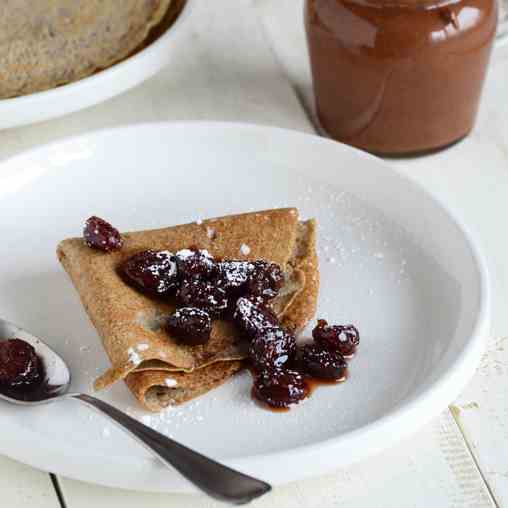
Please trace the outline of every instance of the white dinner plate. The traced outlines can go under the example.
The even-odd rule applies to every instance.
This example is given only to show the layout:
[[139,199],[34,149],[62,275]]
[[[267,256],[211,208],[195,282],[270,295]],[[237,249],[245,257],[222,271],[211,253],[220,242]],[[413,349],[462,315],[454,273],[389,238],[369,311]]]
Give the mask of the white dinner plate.
[[83,79],[48,90],[17,97],[5,99],[0,99],[0,130],[44,121],[69,114],[103,102],[132,88],[153,76],[174,58],[175,54],[173,50],[192,9],[193,0],[187,0],[185,6],[171,26],[153,42],[142,50],[120,62]]
[[[489,290],[486,266],[471,236],[442,203],[409,179],[376,158],[330,140],[286,130],[237,124],[205,123],[159,123],[102,131],[44,146],[13,158],[0,165],[0,315],[41,336],[67,360],[73,375],[73,390],[90,391],[93,378],[108,366],[108,360],[72,286],[56,259],[55,246],[64,237],[80,235],[85,218],[95,213],[124,230],[155,228],[227,214],[283,206],[297,206],[303,217],[316,217],[319,224],[318,248],[322,281],[318,315],[334,323],[356,323],[362,335],[358,356],[350,362],[350,378],[342,385],[319,388],[311,397],[285,414],[263,410],[250,399],[250,374],[243,373],[221,387],[189,403],[155,416],[143,412],[122,382],[99,396],[183,443],[239,469],[276,484],[323,473],[350,464],[391,445],[430,420],[457,396],[477,367],[489,323]],[[154,491],[183,491],[192,489],[179,475],[160,466],[144,449],[90,410],[71,401],[39,408],[23,408],[0,403],[1,434],[0,453],[37,467],[74,478],[118,487]]]

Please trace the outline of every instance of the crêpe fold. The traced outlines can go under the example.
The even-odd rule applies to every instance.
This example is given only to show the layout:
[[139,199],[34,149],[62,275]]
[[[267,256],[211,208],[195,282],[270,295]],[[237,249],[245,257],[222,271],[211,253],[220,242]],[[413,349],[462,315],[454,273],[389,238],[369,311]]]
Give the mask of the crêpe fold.
[[233,323],[220,320],[214,321],[211,340],[204,346],[184,346],[160,326],[165,316],[174,310],[174,304],[149,298],[127,285],[118,275],[116,270],[120,263],[135,253],[147,249],[178,251],[183,248],[194,247],[207,250],[217,258],[254,260],[263,259],[279,264],[287,274],[285,285],[273,307],[285,325],[297,330],[302,328],[314,313],[319,283],[315,247],[315,221],[299,222],[297,209],[287,208],[234,215],[161,229],[123,234],[125,244],[121,250],[107,254],[88,248],[81,238],[66,239],[57,248],[58,257],[75,285],[85,309],[98,332],[112,365],[95,383],[96,389],[103,389],[124,378],[132,392],[146,408],[156,411],[168,405],[186,401],[222,383],[241,367],[240,361],[246,357],[245,341]]

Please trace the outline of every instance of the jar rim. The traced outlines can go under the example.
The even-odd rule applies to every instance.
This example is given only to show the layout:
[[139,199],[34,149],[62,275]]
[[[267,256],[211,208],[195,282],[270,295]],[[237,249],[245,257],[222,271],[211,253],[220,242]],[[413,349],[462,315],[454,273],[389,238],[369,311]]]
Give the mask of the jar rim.
[[461,0],[345,0],[347,1],[351,1],[358,4],[362,4],[376,8],[411,8],[429,10],[436,9],[451,5],[457,4],[461,2]]

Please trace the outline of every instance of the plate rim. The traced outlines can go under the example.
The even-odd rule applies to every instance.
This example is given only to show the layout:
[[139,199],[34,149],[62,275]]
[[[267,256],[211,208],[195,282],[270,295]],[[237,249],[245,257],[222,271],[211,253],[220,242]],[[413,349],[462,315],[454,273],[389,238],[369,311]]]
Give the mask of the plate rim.
[[[355,451],[355,459],[347,463],[356,462],[391,446],[412,434],[442,411],[462,390],[473,375],[478,365],[485,346],[484,341],[490,327],[491,293],[489,270],[483,250],[469,228],[452,208],[441,198],[410,176],[385,161],[358,149],[315,135],[292,129],[238,122],[202,121],[188,121],[166,122],[150,122],[95,130],[84,134],[70,136],[23,151],[0,162],[0,182],[2,178],[1,168],[20,157],[31,156],[57,146],[85,138],[96,137],[121,131],[138,131],[144,129],[190,128],[251,131],[251,133],[272,131],[274,137],[282,135],[298,137],[303,144],[308,138],[314,143],[333,144],[344,152],[354,152],[356,156],[373,162],[402,179],[405,184],[424,194],[435,206],[443,211],[449,220],[458,230],[466,241],[478,273],[479,286],[479,298],[478,311],[470,337],[444,373],[432,382],[420,393],[373,421],[332,438],[278,452],[256,454],[223,460],[227,464],[245,471],[269,469],[267,463],[278,464],[292,460],[300,461],[305,457],[317,457],[327,464],[327,471],[333,464],[323,457],[340,448],[347,450],[362,441],[362,452]],[[301,471],[301,474],[281,481],[271,481],[276,484],[283,484],[293,480],[316,475],[313,471]],[[103,481],[91,480],[87,478],[90,482],[129,489],[129,485],[121,482],[116,483],[107,478]],[[56,471],[64,476],[83,480],[84,475],[72,474],[68,471],[60,471],[57,466]],[[145,489],[138,485],[132,485],[131,490],[168,491],[149,486]],[[43,469],[47,468],[37,460],[22,460],[30,465]],[[14,454],[3,451],[7,456],[19,460]],[[139,463],[153,465],[149,458]],[[381,445],[375,443],[380,437],[384,438]],[[170,492],[189,491],[171,488]],[[23,191],[24,185],[14,191]]]

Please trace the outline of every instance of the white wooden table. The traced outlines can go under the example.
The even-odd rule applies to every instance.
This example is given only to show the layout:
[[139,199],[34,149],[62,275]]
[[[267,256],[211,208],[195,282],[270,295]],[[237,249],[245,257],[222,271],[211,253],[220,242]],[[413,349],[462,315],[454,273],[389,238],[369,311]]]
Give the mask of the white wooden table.
[[[505,389],[508,378],[508,235],[503,228],[508,206],[508,53],[507,49],[495,51],[476,131],[467,140],[444,152],[422,158],[392,161],[396,165],[449,202],[476,232],[486,251],[492,275],[494,299],[492,336],[478,372],[462,395],[437,419],[400,445],[368,461],[325,477],[282,487],[255,503],[259,507],[438,507],[508,507],[508,396]],[[59,120],[0,133],[0,159],[54,139],[107,126],[146,121],[192,119],[232,120],[274,125],[313,133],[311,87],[302,22],[302,0],[194,0],[196,5],[191,28],[180,44],[178,58],[156,77],[136,89],[106,103]],[[129,507],[155,508],[171,506],[204,508],[221,505],[202,496],[150,494],[136,493],[99,487],[49,475],[0,457],[0,486],[1,506],[50,508]]]

